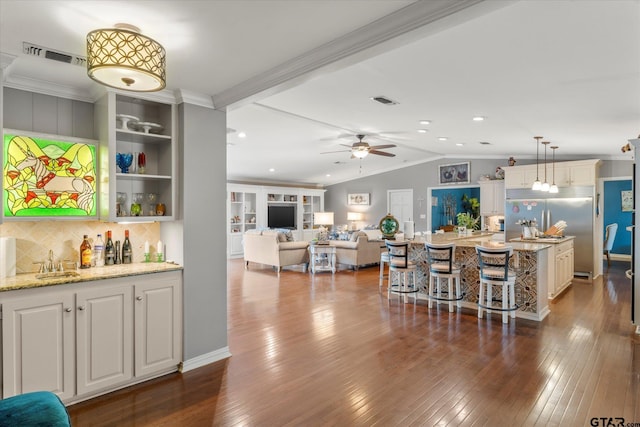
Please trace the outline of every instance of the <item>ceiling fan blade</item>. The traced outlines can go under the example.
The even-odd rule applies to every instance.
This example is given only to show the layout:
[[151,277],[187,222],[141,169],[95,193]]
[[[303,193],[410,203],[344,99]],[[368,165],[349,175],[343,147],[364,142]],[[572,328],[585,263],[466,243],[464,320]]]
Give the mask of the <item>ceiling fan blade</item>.
[[319,154],[323,154],[338,153],[347,152],[351,152],[351,150],[340,150],[336,151],[322,152]]
[[395,157],[395,154],[381,151],[375,150],[371,149],[373,150],[369,150],[369,154],[373,154],[378,155],[389,157]]
[[397,146],[394,144],[385,144],[387,145],[382,145],[370,146],[370,149],[374,149],[372,150],[378,149],[382,149],[393,148]]
[[351,145],[343,144],[339,144],[339,145],[350,148],[350,149],[354,147]]

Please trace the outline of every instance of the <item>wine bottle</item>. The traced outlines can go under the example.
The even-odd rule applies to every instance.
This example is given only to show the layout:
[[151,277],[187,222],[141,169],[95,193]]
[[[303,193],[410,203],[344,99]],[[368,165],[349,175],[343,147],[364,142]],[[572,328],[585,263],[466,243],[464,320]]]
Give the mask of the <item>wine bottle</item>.
[[84,235],[83,241],[80,247],[80,268],[90,268],[92,260],[92,254],[91,245],[88,239],[88,235]]
[[107,232],[107,242],[105,248],[105,264],[108,265],[114,265],[115,261],[115,250],[112,238],[111,230],[110,230],[108,231]]
[[128,264],[132,263],[132,249],[129,237],[129,230],[125,230],[125,239],[122,246],[122,261],[124,264]]
[[94,266],[99,267],[104,266],[105,262],[104,255],[104,242],[101,234],[97,234],[97,238],[94,244],[93,250],[94,260]]

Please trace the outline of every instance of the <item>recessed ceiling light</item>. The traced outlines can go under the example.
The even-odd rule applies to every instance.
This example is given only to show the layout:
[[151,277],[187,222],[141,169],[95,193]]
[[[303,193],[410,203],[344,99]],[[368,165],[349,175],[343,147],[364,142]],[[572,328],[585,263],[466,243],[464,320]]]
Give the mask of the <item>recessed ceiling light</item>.
[[491,143],[486,141],[480,141],[479,144],[484,145],[491,145]]
[[446,137],[438,137],[438,140],[441,141],[446,141],[449,139]]
[[269,171],[270,172],[275,172],[275,169],[274,168],[270,168]]
[[485,117],[481,116],[475,116],[474,118],[473,116],[473,121],[484,121],[485,119]]
[[424,133],[422,134],[429,132],[425,129],[418,129],[417,132],[420,133]]
[[422,125],[427,125],[431,124],[431,121],[429,120],[421,120],[418,122]]
[[326,174],[326,177],[331,177],[331,174]]
[[247,136],[245,132],[239,132],[238,135],[239,138],[245,138]]
[[461,147],[465,145],[462,143],[456,143],[455,145]]

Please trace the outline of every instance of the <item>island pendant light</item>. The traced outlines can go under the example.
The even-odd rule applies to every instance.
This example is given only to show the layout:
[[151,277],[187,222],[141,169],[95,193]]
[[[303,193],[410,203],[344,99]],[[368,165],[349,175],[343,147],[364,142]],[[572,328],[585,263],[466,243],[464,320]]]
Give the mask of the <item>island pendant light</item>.
[[550,186],[547,180],[547,145],[551,143],[548,141],[544,141],[541,143],[545,146],[544,155],[544,182],[543,182],[540,190],[544,192],[548,192],[550,187]]
[[166,85],[166,60],[165,49],[156,41],[141,34],[137,27],[127,24],[116,24],[114,28],[93,30],[87,34],[87,72],[89,77],[100,84],[119,89],[140,92],[149,92],[162,90]]
[[555,183],[555,150],[559,147],[557,146],[550,146],[550,150],[551,148],[553,153],[552,158],[552,168],[553,173],[552,184],[549,189],[549,193],[558,193],[559,190],[557,185]]
[[541,189],[542,184],[539,179],[539,160],[538,162],[539,149],[540,139],[544,138],[543,137],[537,136],[533,138],[536,140],[536,179],[533,184],[531,189],[537,191]]

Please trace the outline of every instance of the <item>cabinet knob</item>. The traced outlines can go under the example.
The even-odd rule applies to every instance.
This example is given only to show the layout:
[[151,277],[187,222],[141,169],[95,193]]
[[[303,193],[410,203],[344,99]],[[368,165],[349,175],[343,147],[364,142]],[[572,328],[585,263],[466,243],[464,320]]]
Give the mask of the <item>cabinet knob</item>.
[[68,313],[73,311],[72,310],[71,308],[66,308],[64,311]]
[[85,307],[83,306],[79,306],[78,309],[80,311],[84,311],[85,309]]
[[136,299],[138,301],[142,301],[143,300],[142,296],[137,296]]

